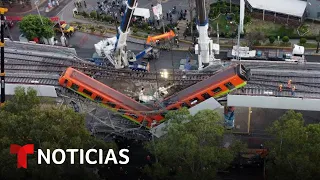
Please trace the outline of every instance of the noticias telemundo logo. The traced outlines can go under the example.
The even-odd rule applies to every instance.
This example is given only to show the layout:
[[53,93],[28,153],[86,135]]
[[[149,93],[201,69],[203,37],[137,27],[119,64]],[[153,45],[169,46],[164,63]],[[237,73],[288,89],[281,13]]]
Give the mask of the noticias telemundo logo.
[[[107,155],[105,157],[103,149],[91,149],[87,150],[79,149],[65,149],[67,150],[60,149],[56,149],[51,152],[51,150],[47,149],[44,151],[41,149],[34,150],[34,144],[27,144],[22,146],[15,144],[10,144],[10,154],[17,154],[17,168],[27,168],[27,159],[28,155],[33,155],[37,151],[37,165],[46,164],[55,164],[59,165],[64,163],[67,159],[67,154],[69,154],[70,161],[67,163],[75,164],[75,157],[78,156],[79,164],[84,164],[85,162],[92,165],[97,164],[108,164],[111,160],[115,164],[129,164],[129,156],[125,154],[130,152],[128,149],[121,149],[118,154],[123,159],[118,161],[115,153],[113,149],[108,149]],[[94,154],[94,153],[98,155],[98,159],[91,159],[90,155]]]

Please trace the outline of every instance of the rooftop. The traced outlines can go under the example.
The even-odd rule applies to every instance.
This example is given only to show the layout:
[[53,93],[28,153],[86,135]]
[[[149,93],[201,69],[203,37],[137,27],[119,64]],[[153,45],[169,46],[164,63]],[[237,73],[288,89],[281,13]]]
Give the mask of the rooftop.
[[307,2],[306,1],[296,0],[266,0],[247,0],[247,1],[252,7],[252,8],[270,11],[283,14],[299,17],[302,17],[304,13],[307,6]]
[[64,47],[58,46],[46,45],[42,44],[38,44],[23,42],[6,40],[5,43],[5,48],[12,49],[14,49],[24,51],[40,52],[53,53],[60,55],[66,56],[67,55],[72,56],[76,56],[76,50],[73,48]]

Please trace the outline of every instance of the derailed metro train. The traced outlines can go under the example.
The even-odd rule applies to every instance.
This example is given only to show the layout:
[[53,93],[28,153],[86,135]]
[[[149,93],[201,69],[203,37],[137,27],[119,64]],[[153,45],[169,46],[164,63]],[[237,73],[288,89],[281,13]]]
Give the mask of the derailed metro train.
[[150,128],[153,121],[160,123],[164,120],[166,112],[169,110],[176,110],[185,107],[190,108],[212,97],[217,98],[225,95],[234,90],[245,86],[250,77],[250,70],[246,69],[243,65],[238,64],[230,67],[219,72],[206,79],[168,97],[161,102],[165,108],[161,109],[153,109],[144,105],[98,81],[71,67],[68,68],[61,76],[59,80],[59,84],[87,98],[100,103],[105,107],[122,114],[122,116],[136,123],[140,124],[147,120],[146,127]]

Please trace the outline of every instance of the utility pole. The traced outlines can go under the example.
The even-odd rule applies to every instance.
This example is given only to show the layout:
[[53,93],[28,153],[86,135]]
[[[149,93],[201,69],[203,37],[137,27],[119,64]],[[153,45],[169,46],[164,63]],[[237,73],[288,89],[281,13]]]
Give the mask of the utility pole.
[[6,8],[0,8],[1,18],[1,41],[0,45],[1,49],[1,70],[0,74],[1,80],[1,97],[0,106],[3,106],[5,102],[5,81],[4,58],[4,44],[5,46],[4,39],[4,30],[5,22],[4,13],[8,11],[8,9]]
[[36,8],[41,22],[42,24],[43,25],[44,25],[40,12],[38,8],[39,3],[40,5],[39,0],[38,0],[36,1],[35,2]]
[[219,24],[217,22],[217,44],[219,44]]

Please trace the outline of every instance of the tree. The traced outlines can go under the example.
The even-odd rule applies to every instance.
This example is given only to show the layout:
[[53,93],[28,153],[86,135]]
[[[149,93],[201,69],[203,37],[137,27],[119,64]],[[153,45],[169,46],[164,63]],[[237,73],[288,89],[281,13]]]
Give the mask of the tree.
[[251,47],[252,47],[252,45],[260,43],[260,41],[264,41],[265,40],[265,36],[264,33],[263,33],[258,29],[255,30],[255,31],[247,33],[245,37],[248,43],[248,46]]
[[[35,38],[42,38],[40,37],[50,38],[54,36],[55,34],[53,28],[53,23],[49,18],[41,16],[42,22],[41,21],[39,15],[28,15],[24,17],[23,17],[22,21],[19,23],[19,27],[20,29],[25,35],[29,40],[33,40]],[[43,25],[42,23],[43,21]]]
[[92,11],[90,14],[90,17],[94,19],[97,19],[97,12],[96,11]]
[[153,177],[161,179],[213,179],[219,169],[227,168],[229,164],[234,158],[238,148],[234,145],[239,145],[239,143],[233,143],[232,147],[227,149],[222,147],[222,140],[225,134],[223,123],[217,112],[209,110],[206,110],[199,112],[193,116],[189,114],[188,110],[186,108],[176,111],[171,111],[166,115],[166,119],[170,119],[170,124],[168,124],[167,135],[158,140],[153,143],[151,142],[146,145],[147,149],[159,159],[158,163],[154,163],[151,167],[146,166],[145,171]]
[[274,138],[268,146],[270,147],[270,152],[268,156],[267,168],[268,178],[275,180],[279,179],[284,180],[298,180],[302,179],[306,180],[317,179],[320,175],[319,166],[320,168],[320,124],[314,124],[304,125],[304,120],[301,113],[297,113],[293,111],[288,111],[278,120],[274,122],[268,131]]
[[[30,144],[34,144],[35,149],[73,149],[88,149],[92,148],[101,149],[115,148],[114,144],[108,144],[96,139],[89,134],[85,127],[84,116],[66,108],[65,109],[52,107],[53,106],[46,107],[40,104],[40,100],[37,96],[37,92],[32,89],[28,89],[26,93],[24,88],[17,88],[14,96],[12,100],[6,102],[5,106],[0,109],[0,170],[0,175],[1,179],[69,179],[77,178],[84,179],[97,179],[97,176],[89,169],[87,165],[78,165],[79,157],[75,154],[75,164],[65,163],[61,165],[55,165],[51,163],[50,165],[37,165],[37,155],[28,155],[28,169],[20,169],[16,168],[16,155],[10,155],[9,150],[11,144],[17,144],[21,145]],[[67,154],[67,163],[69,158]]]
[[290,39],[289,38],[288,36],[284,36],[283,35],[282,40],[284,43],[288,43]]
[[273,44],[275,41],[275,37],[274,36],[270,36],[269,39],[270,44]]
[[300,40],[300,44],[302,44],[302,45],[306,43],[307,41],[307,39],[305,38],[301,38]]

